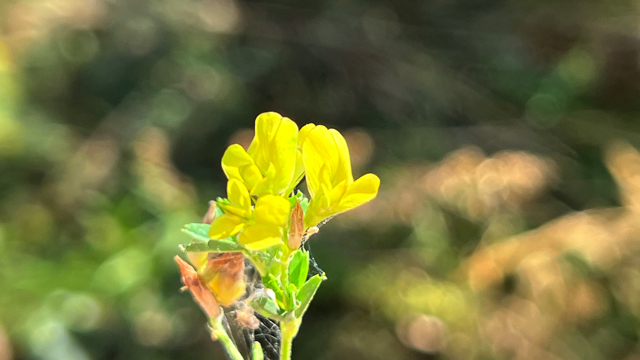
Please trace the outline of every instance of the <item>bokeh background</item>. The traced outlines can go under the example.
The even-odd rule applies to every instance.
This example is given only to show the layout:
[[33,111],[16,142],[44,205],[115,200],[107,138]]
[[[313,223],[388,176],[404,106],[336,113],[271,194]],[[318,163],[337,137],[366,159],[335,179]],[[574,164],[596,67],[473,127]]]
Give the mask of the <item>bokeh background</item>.
[[369,205],[333,219],[311,238],[311,253],[329,278],[320,289],[295,342],[294,359],[537,359],[640,360],[640,156],[635,149],[640,146],[640,2],[629,0],[399,0],[249,1],[227,0],[5,0],[0,2],[0,360],[224,359],[217,344],[209,341],[203,315],[180,286],[178,271],[172,259],[186,238],[179,230],[184,223],[200,221],[209,200],[224,194],[224,177],[218,161],[228,144],[249,142],[255,117],[262,111],[277,111],[302,124],[315,121],[339,129],[349,141],[356,175],[374,171],[383,179],[379,197]]

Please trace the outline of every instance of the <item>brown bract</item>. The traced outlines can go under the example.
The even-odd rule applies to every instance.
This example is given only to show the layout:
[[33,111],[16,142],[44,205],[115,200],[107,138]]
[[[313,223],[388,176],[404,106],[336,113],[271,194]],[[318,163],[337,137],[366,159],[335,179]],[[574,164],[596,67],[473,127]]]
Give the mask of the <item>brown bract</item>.
[[296,200],[296,204],[293,210],[292,209],[288,242],[288,247],[293,250],[298,249],[301,245],[304,234],[304,215],[303,210],[298,200]]
[[186,288],[190,291],[194,299],[210,318],[217,318],[220,313],[220,308],[213,294],[202,282],[198,274],[193,267],[183,260],[178,255],[174,258],[178,265],[181,273],[181,279]]

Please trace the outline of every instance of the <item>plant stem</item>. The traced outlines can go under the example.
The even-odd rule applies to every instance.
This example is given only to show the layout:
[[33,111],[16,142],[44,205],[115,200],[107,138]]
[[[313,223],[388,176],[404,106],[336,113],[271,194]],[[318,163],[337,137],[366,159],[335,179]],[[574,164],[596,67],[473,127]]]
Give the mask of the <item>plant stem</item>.
[[280,323],[281,336],[280,355],[280,360],[291,360],[292,342],[297,333],[300,324],[300,320],[293,320],[295,321],[283,322]]
[[217,317],[219,318],[211,319],[210,322],[213,330],[213,334],[216,338],[223,346],[231,359],[232,360],[244,360],[243,356],[242,356],[234,343],[227,333],[222,323],[222,316]]

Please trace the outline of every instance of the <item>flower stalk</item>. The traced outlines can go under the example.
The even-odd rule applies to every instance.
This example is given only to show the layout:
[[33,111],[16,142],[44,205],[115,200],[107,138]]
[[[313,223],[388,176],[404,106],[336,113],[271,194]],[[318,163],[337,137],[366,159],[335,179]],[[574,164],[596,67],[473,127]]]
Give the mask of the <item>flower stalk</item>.
[[212,338],[220,342],[220,343],[224,348],[229,356],[231,360],[244,360],[244,359],[229,335],[227,333],[224,327],[222,320],[223,315],[216,318],[210,318],[210,324],[212,332]]

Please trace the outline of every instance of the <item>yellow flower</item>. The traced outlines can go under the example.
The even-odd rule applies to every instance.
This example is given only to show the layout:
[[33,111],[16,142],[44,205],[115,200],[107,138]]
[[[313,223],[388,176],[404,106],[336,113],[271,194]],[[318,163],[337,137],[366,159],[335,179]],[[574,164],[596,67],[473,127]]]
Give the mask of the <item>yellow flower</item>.
[[262,250],[283,243],[283,230],[289,218],[290,204],[285,198],[273,195],[266,195],[258,198],[253,208],[250,193],[242,181],[233,178],[228,181],[227,190],[228,201],[217,202],[219,206],[225,213],[216,217],[213,222],[209,231],[209,236],[213,239],[223,239],[239,234],[237,240],[245,248],[252,251]]
[[308,124],[300,130],[300,136],[305,138],[302,147],[302,157],[306,174],[308,188],[311,199],[304,221],[306,227],[314,226],[323,220],[361,205],[373,199],[377,194],[380,182],[379,178],[373,174],[367,174],[354,181],[352,173],[349,152],[346,141],[337,130],[311,124]]
[[300,150],[298,144],[298,127],[293,121],[274,112],[268,112],[259,115],[256,120],[255,127],[255,136],[247,152],[238,144],[230,145],[225,152],[222,159],[222,167],[229,180],[236,179],[241,180],[253,196],[274,195],[286,195],[291,192],[297,183],[301,180],[303,171]]

